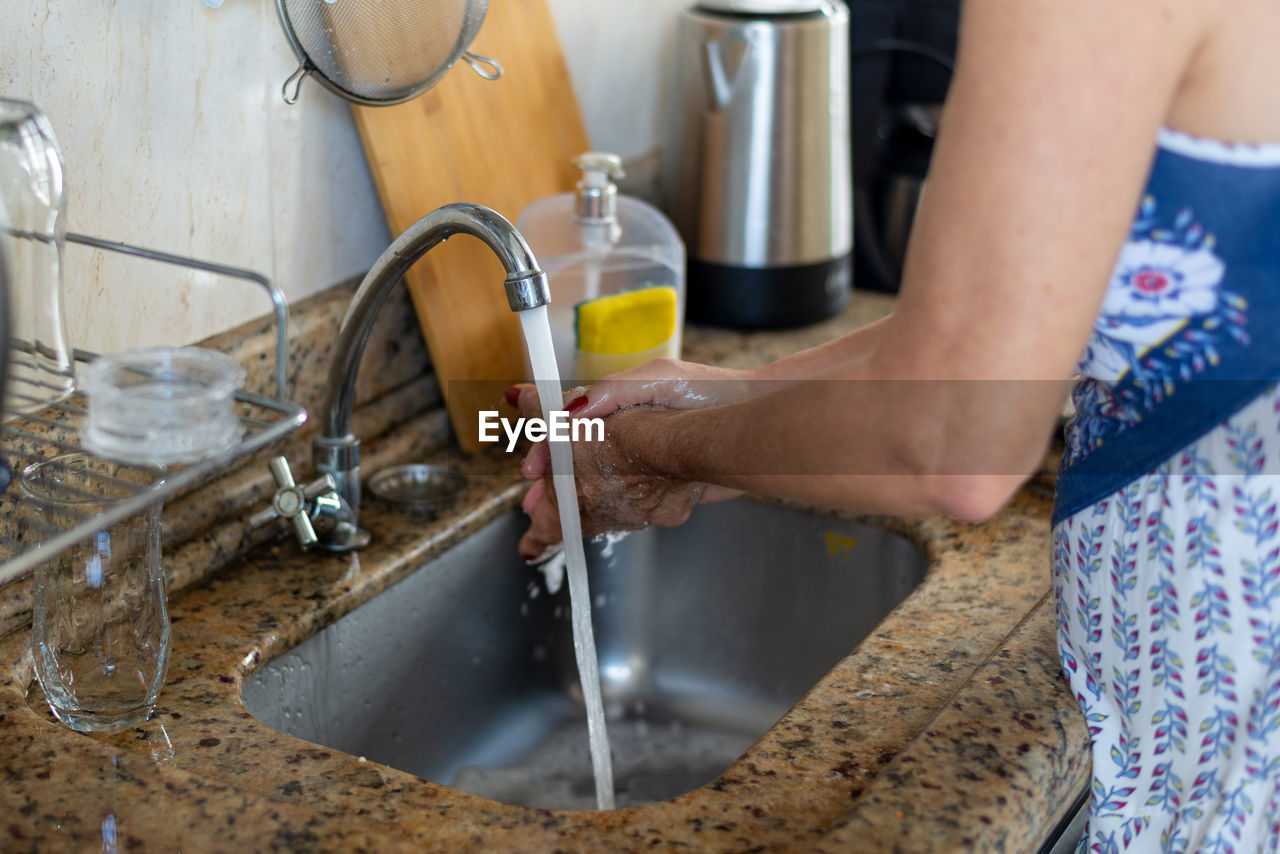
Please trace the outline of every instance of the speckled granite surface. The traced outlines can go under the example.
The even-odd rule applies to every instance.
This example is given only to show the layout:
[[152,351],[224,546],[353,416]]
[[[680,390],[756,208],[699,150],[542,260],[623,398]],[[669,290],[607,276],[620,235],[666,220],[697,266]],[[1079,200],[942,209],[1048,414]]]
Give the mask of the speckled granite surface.
[[[535,810],[499,804],[278,733],[250,717],[239,700],[240,686],[254,670],[514,506],[522,492],[511,459],[486,455],[468,461],[473,485],[457,508],[434,522],[370,506],[366,521],[378,538],[359,555],[300,555],[290,540],[261,546],[221,568],[225,556],[244,552],[246,531],[224,524],[191,525],[192,537],[165,557],[179,589],[172,597],[173,658],[157,714],[145,725],[112,735],[80,736],[51,721],[33,684],[25,630],[0,639],[0,753],[3,850],[413,851],[1034,851],[1045,828],[1065,811],[1087,775],[1086,733],[1058,671],[1048,590],[1048,499],[1030,489],[987,525],[965,526],[941,520],[880,520],[924,548],[932,563],[926,580],[718,781],[670,801],[606,813]],[[409,379],[387,384],[368,409],[370,470],[385,461],[440,453],[444,426],[432,384]],[[693,330],[685,354],[739,364],[786,354],[885,313],[889,299],[860,294],[843,316],[803,331],[751,335]],[[266,481],[248,469],[213,498],[228,507],[259,500]],[[415,346],[390,336],[389,352]],[[174,510],[198,518],[200,502]],[[305,449],[289,452],[305,464]],[[8,619],[22,620],[16,604]]]

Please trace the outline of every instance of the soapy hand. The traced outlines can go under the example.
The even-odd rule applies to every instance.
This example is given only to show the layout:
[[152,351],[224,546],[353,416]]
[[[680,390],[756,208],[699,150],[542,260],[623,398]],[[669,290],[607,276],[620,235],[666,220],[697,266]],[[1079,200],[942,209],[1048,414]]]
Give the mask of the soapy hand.
[[[670,409],[693,409],[722,404],[744,399],[750,394],[750,376],[747,372],[664,358],[653,360],[641,366],[607,376],[587,388],[576,389],[566,394],[566,407],[574,418],[605,418],[621,409],[636,406],[653,406]],[[549,463],[549,445],[543,441],[533,446],[522,463],[521,472],[526,479],[535,480],[546,475]],[[530,397],[537,406],[536,390],[531,385],[521,385],[521,402]],[[521,415],[528,414],[521,406]]]
[[[702,500],[707,488],[705,484],[678,481],[645,470],[621,448],[617,440],[617,431],[635,427],[638,421],[663,413],[656,407],[632,407],[605,417],[605,437],[603,441],[573,442],[574,470],[583,535],[588,537],[608,531],[639,530],[651,524],[667,527],[682,525],[694,507]],[[530,527],[520,541],[519,552],[525,560],[535,560],[562,539],[559,508],[549,467],[544,476],[538,478],[525,497],[522,506],[530,518]],[[535,390],[527,389],[520,396],[520,412],[527,417],[535,415],[539,406]]]
[[[739,492],[705,484],[676,481],[647,470],[618,447],[618,432],[645,430],[645,422],[665,409],[691,409],[731,402],[747,395],[746,373],[665,359],[607,377],[588,389],[568,393],[568,408],[574,418],[603,418],[605,425],[605,441],[576,442],[573,449],[580,513],[585,537],[608,531],[640,529],[650,524],[669,527],[683,524],[696,504],[734,497]],[[535,559],[562,539],[559,513],[552,483],[547,442],[536,444],[522,463],[522,476],[535,482],[521,503],[532,523],[520,543],[520,553],[526,560]],[[540,402],[533,385],[513,386],[515,401],[523,417],[540,416]]]

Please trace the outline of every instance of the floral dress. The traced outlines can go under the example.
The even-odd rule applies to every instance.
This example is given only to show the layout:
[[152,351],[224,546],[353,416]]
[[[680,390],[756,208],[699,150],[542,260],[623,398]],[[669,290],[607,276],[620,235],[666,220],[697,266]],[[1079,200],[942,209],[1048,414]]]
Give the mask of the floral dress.
[[1255,852],[1280,850],[1280,479],[1280,394],[1274,382],[1280,375],[1280,145],[1234,146],[1162,130],[1148,187],[1120,257],[1082,362],[1055,512],[1053,566],[1061,662],[1094,739],[1089,825],[1079,847],[1083,851]]

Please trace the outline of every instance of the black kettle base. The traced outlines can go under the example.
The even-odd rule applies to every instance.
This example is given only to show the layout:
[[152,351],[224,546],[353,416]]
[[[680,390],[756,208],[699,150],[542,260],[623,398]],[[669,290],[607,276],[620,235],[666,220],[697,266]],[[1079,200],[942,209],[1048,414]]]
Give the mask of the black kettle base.
[[752,268],[688,259],[686,318],[693,323],[747,329],[785,328],[806,325],[832,316],[848,303],[851,287],[851,255],[811,264],[784,267]]

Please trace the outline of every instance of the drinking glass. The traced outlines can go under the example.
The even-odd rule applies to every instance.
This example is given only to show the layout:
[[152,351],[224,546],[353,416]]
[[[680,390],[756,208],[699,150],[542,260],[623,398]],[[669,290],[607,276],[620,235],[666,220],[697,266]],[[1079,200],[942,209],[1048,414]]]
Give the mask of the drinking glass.
[[[32,648],[37,678],[55,716],[73,729],[84,732],[117,730],[146,720],[157,700],[168,662],[170,632],[161,562],[159,503],[98,531],[36,567]],[[115,504],[161,481],[164,471],[160,466],[123,464],[75,452],[26,467],[21,480],[24,492],[39,508],[44,522],[55,534],[110,509]]]
[[11,334],[7,414],[32,412],[68,396],[74,387],[74,359],[66,332],[62,306],[62,269],[66,227],[64,177],[60,151],[49,120],[33,103],[0,97],[0,247],[7,275]]

